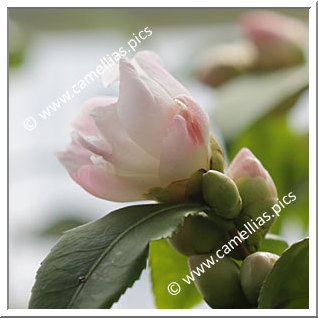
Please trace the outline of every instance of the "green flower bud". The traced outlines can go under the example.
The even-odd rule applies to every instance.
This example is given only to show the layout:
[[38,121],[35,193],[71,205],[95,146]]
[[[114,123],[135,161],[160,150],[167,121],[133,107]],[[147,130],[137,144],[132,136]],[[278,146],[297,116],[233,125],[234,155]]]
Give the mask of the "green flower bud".
[[[247,308],[247,301],[241,288],[239,274],[240,276],[240,271],[239,267],[231,258],[225,257],[220,259],[214,254],[206,254],[204,255],[197,255],[191,256],[188,260],[190,270],[199,273],[200,269],[205,271],[198,276],[192,272],[195,284],[201,294],[207,303],[213,308]],[[209,264],[207,260],[211,261],[212,256],[215,263],[214,265],[210,264],[210,268],[207,268],[204,264]]]
[[210,138],[211,158],[211,162],[210,167],[212,170],[216,170],[222,172],[224,171],[225,165],[224,154],[223,150],[221,146],[211,133]]
[[[237,185],[241,195],[243,203],[242,211],[238,218],[235,221],[238,229],[245,229],[244,224],[252,223],[252,219],[257,225],[256,232],[249,236],[245,243],[250,252],[256,252],[259,248],[266,234],[276,219],[276,215],[272,213],[271,207],[277,202],[277,198],[274,197],[267,185],[261,177],[257,177],[252,179],[241,179]],[[266,219],[263,214],[263,212],[267,212]]]
[[236,185],[232,179],[222,173],[217,171],[211,170],[203,175],[203,181],[202,185],[203,195],[205,202],[210,206],[212,211],[218,215],[225,218],[230,219],[237,217],[241,210],[242,206],[242,201],[238,190]]
[[168,242],[180,253],[187,256],[198,254],[202,254],[212,252],[217,250],[220,246],[220,242],[224,241],[226,233],[216,226],[207,216],[203,215],[197,215],[193,216],[191,215],[186,217],[182,226],[178,230],[177,232],[173,234],[171,238],[168,239]]
[[[249,222],[255,222],[258,228],[255,233],[249,236],[245,243],[250,252],[254,252],[258,250],[266,233],[267,233],[274,221],[276,216],[271,211],[271,207],[277,202],[277,193],[275,185],[269,174],[264,168],[259,160],[255,157],[251,151],[244,147],[236,156],[230,165],[227,173],[235,182],[239,191],[242,201],[242,210],[236,220],[235,220],[238,230],[245,230],[244,226]],[[264,212],[268,212],[265,218]]]
[[262,285],[264,280],[272,268],[279,257],[278,255],[267,252],[256,252],[256,253],[249,255],[243,262],[240,273],[240,279],[242,288],[244,293],[251,305],[257,305],[257,302]]

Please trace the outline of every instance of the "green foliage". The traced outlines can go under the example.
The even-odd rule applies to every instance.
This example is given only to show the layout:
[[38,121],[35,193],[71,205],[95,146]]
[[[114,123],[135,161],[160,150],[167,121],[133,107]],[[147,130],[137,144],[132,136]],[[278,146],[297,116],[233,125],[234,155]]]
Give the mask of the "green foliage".
[[301,308],[308,308],[309,304],[309,240],[308,238],[294,244],[281,255],[280,259],[275,264],[273,268],[265,280],[260,293],[259,300],[259,308],[265,309],[274,308],[292,308],[296,309]]
[[267,234],[261,245],[259,249],[259,251],[268,252],[270,252],[277,255],[281,255],[288,247],[288,243],[286,242],[278,236],[276,235],[271,234]]
[[19,51],[11,52],[9,54],[9,67],[10,69],[13,68],[20,66],[24,61],[24,50],[17,50]]
[[170,282],[179,281],[189,273],[186,257],[176,252],[168,243],[164,238],[160,240],[151,242],[150,247],[150,261],[152,286],[155,297],[157,308],[162,309],[187,309],[192,307],[203,301],[194,284],[187,285],[178,295],[172,295],[166,290]]
[[176,205],[156,204],[140,205],[126,207],[113,212],[96,221],[76,228],[65,233],[59,242],[55,245],[38,270],[30,301],[28,308],[110,308],[113,303],[117,301],[127,288],[132,286],[135,280],[139,278],[141,271],[145,268],[148,254],[149,241],[171,235],[182,222],[185,215],[207,210],[207,207],[199,204],[182,204]]
[[257,73],[256,72],[247,74],[235,79],[224,85],[218,90],[218,102],[216,109],[213,114],[213,119],[222,132],[223,137],[227,140],[232,140],[249,126],[268,114],[278,110],[285,110],[293,105],[301,92],[308,87],[309,76],[308,75],[308,64],[299,66],[286,68],[271,72]]
[[309,200],[308,190],[309,182],[309,158],[308,137],[297,134],[290,129],[284,116],[272,116],[263,119],[252,126],[241,135],[229,147],[229,155],[232,160],[236,153],[243,147],[249,147],[252,151],[270,173],[277,187],[279,198],[280,198],[292,191],[297,196],[297,200],[288,206],[282,211],[280,216],[272,227],[271,232],[279,234],[283,223],[287,218],[292,219],[302,225],[304,233],[308,232],[309,212],[308,214]]

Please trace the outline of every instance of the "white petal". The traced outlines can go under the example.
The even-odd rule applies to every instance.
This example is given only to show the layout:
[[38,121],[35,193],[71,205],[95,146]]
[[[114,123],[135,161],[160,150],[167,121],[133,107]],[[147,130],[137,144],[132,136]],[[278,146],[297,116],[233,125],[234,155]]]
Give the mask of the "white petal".
[[117,62],[116,64],[112,64],[112,66],[109,66],[102,75],[102,82],[103,84],[106,88],[115,82],[119,80],[119,66]]
[[161,150],[161,142],[165,134],[170,122],[178,108],[177,104],[173,101],[164,89],[154,81],[140,74],[132,64],[125,59],[121,59],[120,64],[120,87],[118,105],[118,113],[120,120],[131,138],[139,145],[149,153],[154,156],[159,157]]
[[159,164],[159,160],[146,152],[129,137],[119,119],[117,112],[117,104],[113,104],[108,106],[95,108],[92,114],[98,129],[102,137],[109,142],[112,148],[112,162],[116,170],[117,174],[123,175],[134,174],[149,174],[158,175]]
[[145,73],[146,73],[148,77],[157,82],[168,94],[172,98],[173,98],[179,95],[186,95],[190,96],[189,91],[178,81],[167,71],[163,67],[160,57],[152,51],[140,51],[135,55],[134,59]]
[[105,106],[115,102],[117,99],[113,97],[95,97],[85,102],[80,112],[72,124],[72,127],[83,135],[86,136],[90,136],[97,135],[97,130],[94,121],[90,115],[91,111],[96,107],[101,106]]

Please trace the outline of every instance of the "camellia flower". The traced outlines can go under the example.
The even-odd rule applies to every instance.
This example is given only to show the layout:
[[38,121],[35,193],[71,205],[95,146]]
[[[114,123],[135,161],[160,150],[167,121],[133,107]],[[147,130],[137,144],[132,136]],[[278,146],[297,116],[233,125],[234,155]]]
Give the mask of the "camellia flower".
[[[136,54],[134,58],[130,61],[124,58],[119,61],[119,98],[103,97],[95,98],[87,102],[73,125],[72,142],[67,151],[58,154],[59,159],[67,169],[74,180],[90,193],[98,197],[115,201],[131,201],[144,199],[149,190],[155,187],[164,187],[175,181],[188,178],[199,169],[208,169],[210,164],[209,131],[209,118],[184,87],[164,69],[158,56],[151,52],[144,51]],[[116,74],[110,74],[109,78],[118,78]]]
[[304,47],[307,45],[308,31],[304,24],[299,20],[282,15],[266,11],[258,10],[256,11],[251,11],[243,15],[240,20],[240,23],[246,36],[253,42],[258,50],[258,60],[255,68],[261,68],[268,69],[294,65],[305,62]]

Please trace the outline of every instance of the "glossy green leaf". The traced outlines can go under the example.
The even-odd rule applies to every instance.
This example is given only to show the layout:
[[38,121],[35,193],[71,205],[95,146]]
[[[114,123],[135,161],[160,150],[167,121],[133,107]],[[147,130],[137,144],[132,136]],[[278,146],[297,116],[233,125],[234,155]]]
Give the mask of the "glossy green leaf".
[[271,234],[267,234],[260,247],[259,251],[268,252],[269,252],[273,253],[277,255],[281,255],[288,247],[288,243],[279,237],[279,236]]
[[259,299],[259,308],[265,309],[280,308],[301,308],[306,309],[309,305],[309,240],[308,238],[294,244],[288,249],[286,250],[275,264],[273,268],[266,278],[261,289]]
[[185,215],[207,210],[206,206],[199,204],[181,204],[177,205],[157,204],[139,205],[126,207],[113,212],[94,222],[76,228],[65,233],[43,262],[37,273],[35,284],[33,288],[29,308],[109,308],[139,277],[146,264],[149,246],[149,241],[169,236],[183,221]]
[[167,289],[168,285],[172,282],[181,282],[183,277],[189,274],[189,270],[186,257],[175,251],[165,239],[151,242],[150,249],[150,261],[152,286],[155,297],[157,308],[162,309],[188,309],[199,303],[203,300],[196,288],[194,284],[186,285],[185,284],[180,293],[176,295],[171,295]]

